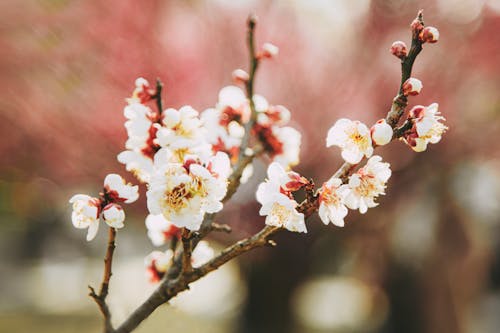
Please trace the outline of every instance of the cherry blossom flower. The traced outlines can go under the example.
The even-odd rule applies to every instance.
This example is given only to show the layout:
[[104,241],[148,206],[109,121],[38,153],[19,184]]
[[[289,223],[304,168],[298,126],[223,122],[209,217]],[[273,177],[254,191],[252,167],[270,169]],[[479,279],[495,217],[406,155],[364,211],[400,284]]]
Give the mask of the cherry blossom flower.
[[347,207],[355,210],[359,209],[360,213],[364,214],[368,209],[378,205],[374,200],[380,195],[385,194],[386,182],[390,178],[391,174],[389,163],[382,162],[382,157],[374,155],[370,158],[365,166],[356,171],[349,179],[348,185],[342,185],[342,191],[346,191],[347,193],[344,200]]
[[164,218],[165,217],[161,214],[156,215],[150,214],[146,217],[145,224],[148,231],[147,234],[154,246],[161,246],[173,238],[180,238],[180,229],[172,223]]
[[157,129],[155,126],[156,114],[148,107],[138,103],[128,105],[124,109],[124,116],[128,119],[125,125],[129,137],[125,145],[127,150],[120,153],[117,157],[119,162],[126,165],[126,169],[134,174],[140,181],[144,182],[148,181],[153,169],[153,158],[159,147],[155,142]]
[[292,178],[283,168],[279,163],[274,162],[269,165],[267,172],[268,179],[259,185],[256,195],[258,201],[262,206],[259,212],[260,216],[266,216],[265,224],[273,226],[282,227],[295,232],[307,232],[304,219],[304,214],[300,213],[295,208],[299,205],[293,198],[290,191],[286,189],[288,184],[290,188],[298,188],[289,183],[297,181],[296,173],[292,173]]
[[105,177],[104,184],[105,194],[108,199],[113,202],[117,202],[132,203],[136,201],[139,197],[138,186],[136,185],[127,184],[125,180],[121,176],[117,174],[109,174]]
[[118,229],[124,227],[125,214],[123,208],[119,205],[115,203],[110,203],[104,207],[102,213],[103,219],[110,227]]
[[342,227],[344,226],[344,219],[348,212],[344,202],[345,197],[348,191],[345,187],[342,187],[342,181],[338,178],[333,177],[324,183],[318,193],[319,208],[318,213],[323,223],[326,225],[330,222],[337,226]]
[[72,220],[73,226],[79,229],[83,229],[88,228],[87,241],[90,241],[95,238],[99,227],[99,218],[101,207],[101,199],[91,197],[87,195],[81,194],[75,194],[69,201],[72,205],[73,210],[72,215]]
[[207,166],[199,164],[200,162],[193,158],[186,159],[184,164],[176,163],[170,163],[160,164],[152,177],[147,194],[147,204],[151,214],[162,214],[168,220],[178,227],[185,227],[191,230],[199,230],[205,213],[214,213],[220,211],[223,206],[221,201],[225,196],[227,189],[227,177],[230,171],[230,163],[227,154],[220,152],[208,160]]
[[369,157],[373,154],[372,139],[371,141],[370,131],[365,124],[358,121],[354,121],[343,118],[337,121],[328,131],[326,142],[327,147],[334,146],[340,147],[342,151],[341,155],[345,161],[352,164],[356,164],[360,162],[364,156]]
[[151,283],[155,283],[160,281],[164,276],[171,264],[173,256],[173,251],[169,249],[165,252],[157,251],[152,252],[146,257],[144,261],[148,276]]
[[441,140],[442,134],[449,128],[441,122],[446,119],[440,115],[437,102],[426,107],[418,105],[412,108],[409,113],[409,118],[413,120],[414,124],[411,130],[404,134],[403,139],[414,151],[419,152],[425,151],[429,143],[435,144]]
[[388,124],[387,123],[385,119],[380,119],[371,127],[370,131],[371,135],[371,138],[374,144],[381,146],[388,144],[392,139],[393,135],[393,131],[392,127]]

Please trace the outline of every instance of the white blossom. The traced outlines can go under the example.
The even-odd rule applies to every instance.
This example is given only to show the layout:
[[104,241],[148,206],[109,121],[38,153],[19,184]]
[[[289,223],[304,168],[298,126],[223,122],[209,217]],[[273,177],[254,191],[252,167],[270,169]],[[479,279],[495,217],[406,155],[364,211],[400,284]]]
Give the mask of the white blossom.
[[101,202],[98,198],[94,198],[87,195],[81,194],[77,194],[72,197],[69,201],[72,205],[73,210],[72,215],[72,222],[75,228],[83,229],[88,228],[87,241],[90,241],[95,238],[99,227],[99,222],[100,208]]
[[348,212],[348,210],[345,205],[344,200],[348,192],[346,188],[341,187],[342,183],[341,179],[333,177],[324,183],[319,191],[319,208],[318,213],[323,223],[326,225],[330,222],[340,227],[344,227],[344,219]]
[[114,203],[110,203],[104,207],[102,213],[103,219],[110,227],[118,229],[124,227],[125,214],[123,208],[119,205]]
[[260,216],[266,216],[265,224],[273,226],[282,227],[295,232],[307,232],[304,219],[304,214],[300,213],[296,210],[298,203],[285,193],[289,194],[286,189],[288,184],[292,181],[294,181],[278,162],[274,162],[269,165],[267,173],[269,178],[259,185],[256,195],[258,201],[262,206],[259,212]]
[[146,218],[145,223],[147,230],[147,234],[154,246],[162,246],[168,241],[175,237],[178,237],[179,233],[179,228],[169,221],[165,219],[162,214],[152,215],[154,214],[149,214]]
[[144,261],[147,272],[150,282],[154,283],[160,281],[163,277],[169,268],[171,264],[174,252],[170,249],[164,252],[158,251],[152,252],[146,257]]
[[185,164],[175,163],[159,164],[151,180],[147,195],[147,204],[151,214],[162,214],[168,220],[178,227],[185,227],[191,230],[199,230],[205,213],[214,213],[220,211],[223,206],[221,201],[225,196],[227,189],[227,177],[230,171],[229,159],[225,153],[218,153],[209,160],[206,167],[191,159],[186,160]]
[[440,141],[443,133],[448,129],[442,122],[446,119],[440,115],[437,102],[426,107],[422,106],[416,106],[410,110],[409,116],[414,122],[414,126],[409,132],[404,135],[403,139],[415,152],[421,152],[426,150],[428,143],[436,144]]
[[115,202],[133,203],[138,199],[139,195],[138,190],[138,186],[129,184],[118,174],[108,174],[105,178],[104,183],[104,187],[108,198]]
[[389,163],[382,162],[382,157],[374,155],[370,158],[365,166],[356,171],[349,179],[348,185],[341,185],[342,190],[347,192],[344,202],[347,207],[354,210],[359,209],[360,213],[364,214],[368,209],[378,205],[374,200],[380,195],[385,194],[386,182],[390,178],[391,174]]
[[365,124],[358,121],[354,121],[343,118],[340,119],[329,129],[326,142],[327,147],[334,146],[340,147],[342,151],[341,155],[345,161],[352,164],[356,164],[360,162],[364,156],[369,157],[373,154],[372,139],[371,141],[370,131]]

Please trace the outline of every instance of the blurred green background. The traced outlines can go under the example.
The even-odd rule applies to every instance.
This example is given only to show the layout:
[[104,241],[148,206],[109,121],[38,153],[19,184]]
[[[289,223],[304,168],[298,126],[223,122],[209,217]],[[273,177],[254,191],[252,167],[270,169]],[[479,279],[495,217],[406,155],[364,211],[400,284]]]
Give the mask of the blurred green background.
[[[442,37],[437,45],[425,45],[412,74],[424,82],[422,95],[410,99],[410,105],[438,103],[450,129],[441,142],[418,155],[399,142],[377,150],[394,169],[385,198],[365,215],[350,212],[345,229],[323,225],[316,216],[309,220],[307,236],[284,232],[275,237],[279,247],[256,250],[200,281],[171,305],[161,307],[137,332],[476,332],[497,332],[500,325],[500,126],[500,0],[400,0],[180,1],[117,1],[29,0],[0,2],[0,96],[0,280],[0,332],[100,332],[100,315],[87,294],[86,285],[99,283],[106,238],[102,231],[92,243],[85,242],[85,232],[72,228],[68,200],[73,193],[97,194],[107,173],[117,172],[133,180],[116,160],[126,138],[122,109],[137,77],[160,78],[165,82],[166,104],[173,107],[189,104],[201,111],[216,104],[219,88],[231,83],[231,70],[246,66],[245,19],[252,11],[258,15],[257,43],[270,41],[280,47],[279,58],[261,64],[255,89],[272,103],[285,105],[292,111],[292,125],[303,133],[301,163],[296,170],[321,184],[341,165],[339,151],[323,146],[327,130],[340,116],[372,123],[385,115],[398,88],[400,76],[399,62],[387,51],[394,40],[410,41],[409,24],[422,7],[426,23],[439,28]],[[144,197],[127,208],[127,227],[119,232],[109,302],[118,323],[152,291],[144,274],[143,259],[152,249],[143,223],[147,212]],[[219,220],[234,227],[231,235],[217,235],[210,241],[220,248],[263,227],[254,198],[255,188],[264,177],[265,163],[257,162],[255,176],[232,200]]]

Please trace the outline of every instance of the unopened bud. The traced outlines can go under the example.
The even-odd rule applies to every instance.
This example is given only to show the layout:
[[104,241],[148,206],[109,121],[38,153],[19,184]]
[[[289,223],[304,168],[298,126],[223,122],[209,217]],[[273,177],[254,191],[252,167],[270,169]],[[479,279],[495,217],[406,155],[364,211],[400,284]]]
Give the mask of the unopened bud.
[[391,141],[393,136],[393,130],[391,126],[384,120],[386,119],[380,119],[372,126],[370,130],[372,139],[375,144],[380,146],[385,145]]
[[414,96],[419,94],[423,86],[421,81],[415,78],[409,78],[404,82],[402,87],[403,91],[403,94],[406,96],[410,95]]
[[408,53],[407,47],[405,43],[401,41],[395,41],[391,46],[390,51],[393,55],[401,59],[405,58],[407,55],[407,51]]
[[262,47],[262,52],[261,50],[260,56],[264,58],[272,58],[278,55],[279,51],[279,48],[276,46],[270,43],[264,43]]
[[426,27],[420,32],[419,37],[419,39],[424,43],[428,42],[429,43],[436,43],[439,39],[439,32],[437,28],[433,27]]
[[245,71],[241,69],[237,69],[232,72],[232,77],[234,82],[237,83],[246,83],[249,79],[249,74]]

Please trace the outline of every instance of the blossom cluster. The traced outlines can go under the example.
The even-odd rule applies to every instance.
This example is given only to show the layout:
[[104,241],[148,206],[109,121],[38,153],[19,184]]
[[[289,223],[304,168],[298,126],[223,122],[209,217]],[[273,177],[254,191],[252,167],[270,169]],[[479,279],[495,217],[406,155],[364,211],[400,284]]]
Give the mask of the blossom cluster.
[[[302,233],[307,233],[305,209],[296,199],[299,192],[305,193],[307,203],[317,210],[322,223],[343,227],[349,210],[358,210],[361,214],[378,205],[377,199],[384,194],[391,174],[390,164],[374,153],[376,148],[387,144],[397,137],[417,152],[425,151],[429,143],[436,144],[447,129],[435,103],[428,106],[414,106],[408,113],[401,126],[397,124],[401,117],[380,119],[370,127],[360,121],[343,118],[336,121],[327,132],[326,147],[338,147],[343,160],[345,173],[333,175],[314,192],[314,182],[290,169],[299,163],[301,134],[289,124],[292,115],[286,107],[269,103],[264,96],[253,94],[251,86],[253,76],[238,68],[233,73],[234,82],[245,85],[247,91],[233,84],[220,89],[216,105],[200,113],[189,105],[163,109],[160,84],[153,88],[145,78],[135,80],[135,87],[123,111],[128,138],[124,150],[116,157],[139,181],[147,185],[146,197],[149,214],[145,221],[147,234],[154,246],[170,245],[166,251],[154,251],[146,257],[145,263],[150,280],[154,282],[161,280],[175,260],[177,242],[184,233],[199,232],[206,215],[222,211],[233,169],[238,170],[242,157],[248,154],[265,154],[271,160],[265,181],[258,186],[255,197],[261,205],[259,214],[265,217],[265,225]],[[98,198],[78,193],[69,200],[73,205],[72,222],[76,228],[88,228],[87,240],[94,239],[101,219],[112,228],[123,228],[125,215],[120,203],[133,203],[138,197],[138,187],[127,184],[118,174],[110,174],[105,179],[103,191]],[[436,28],[423,26],[420,19],[412,23],[413,38],[418,44],[438,42],[439,33]],[[423,85],[419,79],[410,77],[401,85],[396,101],[402,100],[405,107],[409,98],[421,93]],[[206,242],[199,242],[192,254],[192,265],[196,267],[203,264],[213,256],[213,251]],[[413,44],[410,52],[404,42],[398,41],[392,44],[390,51],[403,62],[414,51]],[[256,61],[277,56],[277,46],[267,43],[254,56]],[[236,186],[252,175],[250,162],[241,173],[236,173]]]
[[125,214],[123,209],[119,203],[134,203],[139,197],[137,184],[134,186],[126,183],[124,179],[117,174],[108,174],[104,181],[104,189],[99,197],[94,197],[84,194],[75,194],[69,201],[72,205],[73,210],[72,215],[72,222],[74,226],[79,229],[88,229],[87,237],[87,241],[94,239],[98,231],[99,225],[101,218],[111,228],[119,229],[124,227]]

